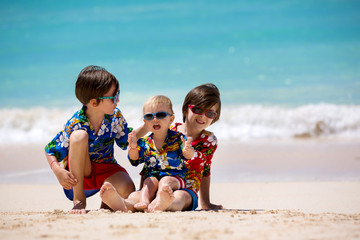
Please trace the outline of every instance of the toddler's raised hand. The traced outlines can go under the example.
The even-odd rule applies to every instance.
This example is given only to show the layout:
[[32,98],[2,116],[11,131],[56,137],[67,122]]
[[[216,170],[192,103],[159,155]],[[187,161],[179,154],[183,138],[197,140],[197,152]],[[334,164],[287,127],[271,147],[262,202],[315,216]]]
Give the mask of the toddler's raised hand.
[[136,161],[134,160],[138,160],[139,156],[139,153],[137,147],[138,147],[137,142],[136,132],[134,131],[133,131],[128,135],[129,149],[128,154],[130,159]]
[[132,132],[128,134],[128,137],[129,147],[135,149],[133,148],[137,148],[137,139],[135,130],[132,131]]
[[183,145],[183,154],[186,159],[190,159],[193,158],[195,151],[193,147],[191,146],[192,138],[189,137],[186,141],[182,135],[181,138]]

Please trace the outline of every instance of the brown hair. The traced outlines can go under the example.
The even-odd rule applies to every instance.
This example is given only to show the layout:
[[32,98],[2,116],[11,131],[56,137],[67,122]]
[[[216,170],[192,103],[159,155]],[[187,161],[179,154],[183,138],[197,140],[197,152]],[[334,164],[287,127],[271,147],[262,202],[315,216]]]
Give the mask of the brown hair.
[[104,96],[114,84],[116,88],[116,93],[119,89],[119,83],[113,74],[109,73],[106,69],[98,66],[91,65],[84,68],[79,74],[76,83],[75,90],[75,94],[79,101],[84,105],[88,104],[91,99],[97,99],[97,104],[101,103],[99,98]]
[[172,115],[174,114],[171,100],[167,97],[163,95],[155,95],[146,100],[143,105],[143,113],[145,113],[145,107],[150,106],[152,106],[157,105],[162,103],[168,106],[171,112],[169,113]]
[[215,85],[211,83],[207,83],[196,87],[191,90],[190,91],[186,96],[182,107],[183,121],[184,122],[185,122],[187,111],[188,113],[188,104],[193,105],[201,107],[205,109],[207,109],[211,108],[218,103],[217,107],[217,111],[216,109],[217,114],[216,118],[213,120],[211,124],[215,123],[220,117],[221,110],[221,106],[220,93],[218,89]]

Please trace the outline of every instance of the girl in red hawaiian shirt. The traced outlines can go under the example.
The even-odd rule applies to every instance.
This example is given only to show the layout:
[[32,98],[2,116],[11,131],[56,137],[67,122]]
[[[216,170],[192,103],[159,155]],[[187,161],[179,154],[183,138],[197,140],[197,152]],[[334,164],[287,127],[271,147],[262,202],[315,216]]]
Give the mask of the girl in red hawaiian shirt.
[[213,155],[217,148],[217,140],[214,134],[206,129],[208,127],[219,119],[221,110],[221,103],[219,90],[215,85],[210,83],[198,86],[191,90],[186,96],[182,107],[183,119],[184,124],[176,123],[173,129],[181,132],[189,138],[193,139],[192,146],[196,150],[194,157],[186,162],[186,166],[188,169],[188,174],[186,178],[186,189],[178,190],[174,192],[174,199],[167,211],[192,210],[196,210],[198,203],[198,197],[197,193],[199,192],[201,209],[223,209],[222,205],[218,205],[210,203],[210,188],[211,162]]

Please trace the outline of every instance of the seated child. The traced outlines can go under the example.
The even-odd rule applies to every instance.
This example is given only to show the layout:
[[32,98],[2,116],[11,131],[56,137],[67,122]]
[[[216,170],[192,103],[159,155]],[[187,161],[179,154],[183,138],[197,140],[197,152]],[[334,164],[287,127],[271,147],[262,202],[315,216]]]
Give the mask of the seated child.
[[120,148],[126,150],[128,143],[128,136],[129,130],[126,121],[121,112],[117,107],[119,100],[119,83],[115,76],[108,72],[103,68],[96,66],[88,66],[81,71],[76,82],[75,93],[77,98],[84,106],[74,114],[66,124],[64,129],[45,147],[46,156],[52,170],[63,187],[66,196],[73,201],[73,208],[70,213],[86,213],[86,198],[98,192],[104,182],[108,182],[112,184],[119,195],[126,198],[129,194],[135,190],[133,182],[125,169],[118,164],[115,159],[113,146],[115,141]]
[[[173,191],[185,187],[185,174],[187,170],[185,166],[185,159],[191,159],[194,154],[194,150],[191,146],[190,140],[185,141],[184,135],[178,132],[168,129],[174,120],[174,116],[170,99],[162,95],[158,95],[150,98],[144,103],[143,108],[145,127],[151,132],[150,136],[137,140],[134,132],[129,134],[129,159],[132,165],[136,166],[142,163],[145,163],[142,175],[144,182],[140,194],[139,201],[132,206],[139,211],[147,211],[151,212],[166,208],[170,205],[173,199]],[[121,210],[126,211],[125,201],[117,195],[105,193],[108,190],[114,192],[110,184],[105,184],[101,190],[100,195],[105,203],[114,210]],[[150,204],[155,197],[154,204]]]
[[186,188],[175,191],[174,194],[175,199],[172,203],[166,210],[169,211],[195,210],[198,205],[198,192],[200,196],[201,209],[212,210],[222,209],[224,206],[211,203],[210,198],[211,165],[213,156],[217,148],[217,139],[215,134],[205,129],[220,119],[221,107],[220,92],[214,84],[208,83],[193,88],[186,96],[182,107],[183,119],[184,124],[177,123],[171,129],[181,132],[190,138],[194,140],[191,144],[195,151],[194,157],[190,160],[187,160],[185,164],[188,169],[186,177]]

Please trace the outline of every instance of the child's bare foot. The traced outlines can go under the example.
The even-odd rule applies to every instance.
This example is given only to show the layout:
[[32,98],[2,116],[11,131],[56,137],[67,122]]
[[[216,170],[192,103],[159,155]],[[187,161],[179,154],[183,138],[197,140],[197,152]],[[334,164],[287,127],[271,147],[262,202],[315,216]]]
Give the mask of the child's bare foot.
[[147,211],[148,205],[148,203],[144,202],[138,202],[140,203],[136,203],[134,206],[135,209],[139,211]]
[[125,204],[125,202],[124,200],[118,193],[111,183],[107,182],[105,182],[101,188],[100,191],[100,198],[101,196],[103,202],[114,211],[122,211],[127,212],[128,210]]
[[165,185],[160,189],[159,189],[156,197],[154,201],[150,204],[148,208],[149,212],[161,211],[165,211],[171,204],[174,200],[175,198],[173,192],[173,191],[169,185]]
[[70,214],[86,214],[86,209],[85,211],[86,205],[86,201],[74,201],[74,206],[70,212]]

